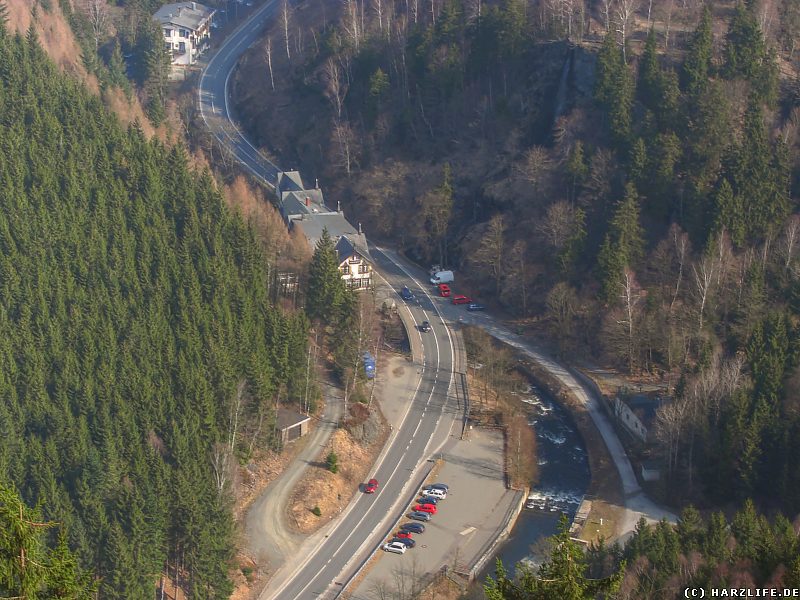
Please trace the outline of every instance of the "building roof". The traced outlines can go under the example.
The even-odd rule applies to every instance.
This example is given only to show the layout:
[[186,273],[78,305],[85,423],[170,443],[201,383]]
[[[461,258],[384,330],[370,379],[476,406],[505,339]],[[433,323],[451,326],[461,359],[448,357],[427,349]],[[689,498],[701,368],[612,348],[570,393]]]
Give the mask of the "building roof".
[[153,17],[163,25],[169,24],[195,31],[201,28],[211,17],[216,11],[199,3],[198,2],[180,2],[163,5],[155,14]]
[[294,410],[283,408],[278,408],[277,413],[277,425],[280,430],[283,431],[303,423],[310,420],[310,416],[304,415]]
[[299,191],[304,189],[302,180],[298,171],[284,171],[278,173],[277,184],[277,188],[279,192],[290,191]]
[[362,233],[358,233],[341,236],[337,242],[335,248],[340,261],[344,260],[355,253],[360,255],[371,262],[371,257],[368,250],[366,236]]
[[369,252],[366,237],[361,231],[346,220],[342,211],[329,209],[325,202],[322,190],[317,187],[305,190],[300,174],[296,171],[278,172],[277,189],[280,200],[280,211],[287,224],[291,227],[299,227],[311,247],[315,247],[325,228],[333,241],[340,259],[351,256],[354,252],[372,262]]

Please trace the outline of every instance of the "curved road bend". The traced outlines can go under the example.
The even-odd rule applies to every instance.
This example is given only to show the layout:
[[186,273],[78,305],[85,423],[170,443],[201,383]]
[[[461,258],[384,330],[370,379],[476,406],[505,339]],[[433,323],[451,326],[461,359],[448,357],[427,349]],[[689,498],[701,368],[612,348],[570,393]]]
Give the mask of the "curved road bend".
[[[663,518],[675,523],[676,516],[649,499],[639,484],[630,461],[611,423],[600,405],[600,401],[590,386],[568,368],[549,357],[532,343],[516,334],[484,312],[468,312],[445,301],[439,303],[439,308],[444,317],[453,322],[461,318],[464,322],[482,327],[494,337],[520,350],[558,379],[561,383],[570,390],[587,409],[596,427],[600,433],[620,475],[625,499],[625,513],[624,520],[618,528],[623,540],[634,530],[637,522],[641,516],[653,521]],[[386,257],[399,264],[404,262],[398,253],[390,250],[383,250]],[[406,265],[409,272],[421,272],[418,268]]]
[[[432,331],[424,335],[422,372],[419,386],[401,426],[393,435],[373,475],[383,484],[374,496],[357,496],[334,527],[308,555],[290,574],[284,568],[262,595],[262,598],[305,599],[335,596],[360,562],[380,541],[386,522],[397,517],[399,499],[406,493],[410,479],[429,454],[445,441],[454,423],[459,421],[459,410],[454,404],[446,412],[453,371],[453,346],[447,327],[430,298],[421,287],[418,291],[419,304],[409,308],[416,323],[426,320],[432,323]],[[227,92],[229,79],[242,53],[258,39],[264,24],[277,11],[277,0],[269,0],[223,42],[200,76],[198,95],[199,110],[207,127],[219,142],[231,151],[255,177],[274,188],[279,168],[261,155],[236,127],[229,105]],[[382,271],[398,286],[409,282],[409,273],[376,252],[377,261]]]
[[[374,498],[360,497],[349,506],[341,523],[293,574],[293,579],[278,590],[280,599],[309,598],[335,594],[335,579],[351,564],[361,548],[366,548],[370,536],[391,511],[405,484],[408,475],[425,457],[429,441],[444,410],[452,377],[453,355],[449,334],[441,317],[431,318],[438,312],[428,296],[419,293],[422,303],[411,311],[417,321],[428,320],[433,324],[433,332],[426,339],[435,342],[424,345],[425,364],[419,388],[402,427],[396,434],[375,476],[386,483]],[[231,74],[244,51],[258,40],[264,23],[276,13],[279,0],[268,0],[228,37],[212,58],[200,77],[198,100],[200,112],[207,127],[221,144],[228,149],[258,179],[273,188],[280,169],[260,154],[235,125],[228,101],[227,87]],[[508,331],[487,322],[489,330],[513,344],[519,346],[556,371],[564,383],[575,390],[587,405],[610,450],[624,482],[628,498],[628,527],[634,524],[638,512],[653,516],[663,512],[644,497],[632,474],[630,463],[621,448],[615,434],[598,410],[592,394],[559,365],[549,361]],[[397,277],[410,275],[389,252],[378,259],[382,269],[393,271]]]
[[223,147],[228,148],[252,175],[274,189],[280,169],[258,152],[237,127],[229,103],[229,97],[227,92],[229,80],[242,54],[260,38],[264,25],[277,11],[280,5],[278,0],[268,0],[264,4],[256,9],[252,15],[227,37],[209,61],[201,75],[198,87],[198,107],[206,127]]

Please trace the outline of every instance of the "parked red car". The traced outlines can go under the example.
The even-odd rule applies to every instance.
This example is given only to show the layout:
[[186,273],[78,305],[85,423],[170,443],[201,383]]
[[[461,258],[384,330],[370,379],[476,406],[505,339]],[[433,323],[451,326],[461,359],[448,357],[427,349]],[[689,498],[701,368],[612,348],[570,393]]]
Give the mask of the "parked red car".
[[462,304],[469,304],[473,301],[470,298],[463,295],[457,295],[452,297],[452,303],[457,305]]
[[377,480],[373,478],[368,481],[364,488],[364,493],[370,494],[375,493],[377,489],[379,484]]
[[446,284],[439,284],[438,287],[439,293],[441,297],[450,297],[451,293],[451,291],[448,285]]
[[413,508],[414,511],[425,512],[431,514],[436,514],[437,510],[436,506],[431,504],[419,504]]
[[407,531],[399,531],[395,536],[395,537],[405,539],[412,539],[412,535],[411,532]]

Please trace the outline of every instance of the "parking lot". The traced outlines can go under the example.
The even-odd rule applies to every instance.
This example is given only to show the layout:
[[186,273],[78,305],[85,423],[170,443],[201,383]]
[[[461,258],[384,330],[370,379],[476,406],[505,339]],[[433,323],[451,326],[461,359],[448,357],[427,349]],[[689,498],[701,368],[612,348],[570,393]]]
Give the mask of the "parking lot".
[[[350,590],[352,599],[365,600],[385,598],[388,594],[408,593],[419,588],[429,575],[439,571],[445,565],[460,571],[467,571],[480,556],[485,553],[506,523],[508,516],[519,502],[520,493],[506,490],[502,468],[503,441],[501,432],[475,429],[469,432],[469,438],[462,441],[453,439],[441,454],[442,464],[433,480],[447,484],[450,488],[447,498],[437,504],[437,513],[425,525],[425,533],[413,535],[416,545],[401,555],[380,551],[357,585]],[[409,522],[405,517],[400,523]]]

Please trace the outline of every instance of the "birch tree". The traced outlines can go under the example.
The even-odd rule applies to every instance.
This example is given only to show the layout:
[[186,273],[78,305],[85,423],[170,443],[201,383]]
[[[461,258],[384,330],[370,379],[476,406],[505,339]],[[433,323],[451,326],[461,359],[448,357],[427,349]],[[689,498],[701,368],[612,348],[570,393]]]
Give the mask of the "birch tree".
[[267,63],[271,82],[271,88],[274,92],[275,88],[274,77],[272,63],[272,54],[271,37],[268,35],[264,52],[264,56]]
[[346,80],[343,76],[342,70],[338,62],[332,57],[325,63],[324,76],[326,80],[325,95],[331,103],[336,113],[336,118],[337,122],[341,121],[344,102],[348,92],[349,88]]
[[627,65],[626,45],[627,37],[632,26],[635,13],[638,7],[638,0],[617,0],[615,12],[616,14],[617,33],[619,34],[619,42],[622,47],[623,60]]
[[800,239],[800,215],[796,214],[790,217],[785,225],[778,245],[779,253],[785,269],[788,273],[792,271],[792,266]]
[[107,32],[109,18],[108,15],[108,8],[105,0],[86,0],[85,9],[92,30],[92,34],[95,42],[95,50],[98,51],[100,41],[104,38]]
[[693,277],[695,285],[695,292],[698,304],[698,325],[697,336],[701,334],[704,324],[705,309],[710,297],[715,278],[716,270],[716,263],[713,257],[705,256],[698,263],[692,266]]
[[283,27],[286,53],[287,57],[287,60],[291,61],[290,43],[289,28],[291,17],[291,8],[288,0],[284,0],[282,5],[281,14],[281,22]]

